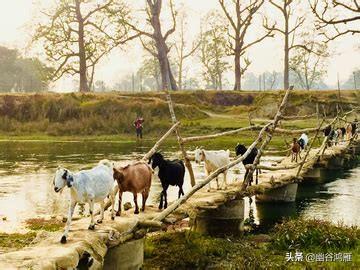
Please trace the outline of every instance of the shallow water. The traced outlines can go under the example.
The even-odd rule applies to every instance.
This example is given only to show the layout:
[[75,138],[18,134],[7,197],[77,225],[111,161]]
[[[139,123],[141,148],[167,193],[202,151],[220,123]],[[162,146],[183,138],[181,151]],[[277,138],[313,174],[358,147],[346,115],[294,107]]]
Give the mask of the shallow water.
[[[45,215],[65,215],[68,205],[68,193],[56,194],[53,190],[52,181],[54,172],[59,165],[75,171],[92,166],[104,158],[118,161],[125,164],[146,152],[152,145],[148,143],[139,144],[133,143],[105,142],[0,142],[0,231],[11,232],[24,230],[23,222],[27,219]],[[298,192],[298,199],[296,203],[280,204],[254,204],[250,204],[246,198],[246,210],[245,217],[249,217],[249,213],[253,215],[254,221],[264,229],[268,228],[285,216],[293,216],[316,217],[331,220],[335,222],[341,220],[347,224],[355,224],[360,225],[360,207],[353,207],[360,204],[359,192],[360,188],[355,181],[359,179],[360,173],[360,167],[344,172],[330,173],[325,182],[308,185],[300,185]],[[156,176],[153,181],[149,199],[147,204],[157,204],[161,186]],[[228,180],[242,179],[244,170],[242,165],[231,170],[228,176]],[[193,164],[195,175],[198,180],[205,177],[203,167],[197,164]],[[177,198],[178,189],[170,186],[168,198],[170,202]],[[176,146],[164,148],[165,154],[171,156],[171,151],[178,151]],[[185,193],[190,189],[189,178],[186,172],[184,189]],[[125,193],[123,202],[132,201],[131,193]],[[278,158],[264,158],[263,164],[269,164]],[[220,175],[220,184],[223,179]]]

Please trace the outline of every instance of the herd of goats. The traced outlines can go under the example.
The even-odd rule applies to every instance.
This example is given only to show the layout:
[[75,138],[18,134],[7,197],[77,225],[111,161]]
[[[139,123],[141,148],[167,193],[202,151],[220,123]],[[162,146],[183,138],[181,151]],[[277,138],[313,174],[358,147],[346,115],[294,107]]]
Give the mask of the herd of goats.
[[[97,166],[89,170],[84,170],[74,173],[64,168],[59,167],[56,171],[54,181],[54,188],[55,192],[60,192],[67,186],[70,190],[70,203],[67,221],[64,233],[61,238],[60,243],[66,243],[75,207],[79,203],[88,203],[91,217],[89,228],[91,230],[95,230],[94,211],[94,203],[100,203],[100,218],[96,223],[102,223],[104,217],[105,199],[110,197],[111,203],[111,219],[115,220],[115,215],[121,216],[121,208],[122,192],[133,192],[135,208],[135,214],[139,214],[139,209],[137,201],[137,194],[142,193],[142,211],[145,211],[146,201],[149,195],[151,185],[153,170],[158,167],[158,176],[161,182],[162,188],[160,199],[159,209],[167,208],[167,190],[170,185],[179,187],[178,198],[184,194],[183,187],[185,171],[185,167],[182,160],[166,160],[161,153],[157,152],[151,156],[148,163],[140,161],[123,167],[118,167],[112,162],[108,160],[103,160],[99,162]],[[204,168],[207,175],[224,166],[230,163],[230,150],[210,151],[198,148],[194,152],[196,163],[204,162]],[[349,124],[343,128],[332,128],[330,125],[323,129],[324,136],[328,136],[328,142],[334,145],[348,139],[357,134],[357,121]],[[294,137],[291,148],[291,162],[297,162],[297,158],[302,150],[306,149],[309,139],[305,132],[298,139]],[[253,164],[258,152],[258,148],[253,148],[249,155],[243,161],[243,165]],[[236,156],[243,155],[247,150],[246,146],[239,144],[235,148]],[[116,183],[119,190],[119,201],[118,210],[116,214],[114,210],[116,190]],[[225,188],[227,171],[223,171]],[[218,180],[216,177],[217,189],[221,189]],[[258,181],[258,171],[256,171],[256,184]],[[245,179],[249,172],[248,168],[245,173]],[[254,179],[250,175],[250,182]]]

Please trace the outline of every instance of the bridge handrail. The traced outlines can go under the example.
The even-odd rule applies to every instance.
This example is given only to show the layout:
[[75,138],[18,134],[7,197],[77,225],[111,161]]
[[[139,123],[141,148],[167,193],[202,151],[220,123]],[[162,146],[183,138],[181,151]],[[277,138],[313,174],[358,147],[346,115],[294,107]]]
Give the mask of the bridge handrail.
[[[172,203],[168,208],[161,212],[158,216],[153,219],[155,221],[162,221],[176,209],[182,204],[186,202],[189,198],[199,190],[205,186],[214,179],[220,174],[236,165],[244,160],[251,152],[262,139],[265,134],[268,135],[264,142],[260,148],[259,151],[260,154],[262,150],[267,144],[271,139],[271,132],[275,129],[278,122],[282,113],[286,106],[288,99],[289,94],[293,87],[288,88],[285,93],[285,94],[276,114],[273,120],[264,125],[258,135],[257,139],[252,143],[244,154],[228,164],[218,169],[213,172],[202,181],[194,185],[191,190],[182,197]],[[255,163],[260,156],[259,155],[255,158]],[[244,180],[243,187],[246,182],[247,179]]]

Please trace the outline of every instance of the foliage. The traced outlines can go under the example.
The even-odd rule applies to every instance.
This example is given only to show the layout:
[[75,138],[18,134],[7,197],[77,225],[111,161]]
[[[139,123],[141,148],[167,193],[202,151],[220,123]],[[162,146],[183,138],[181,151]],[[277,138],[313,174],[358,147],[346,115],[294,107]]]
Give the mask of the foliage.
[[[321,252],[325,252],[329,250],[341,252],[352,252],[354,261],[346,263],[346,267],[353,269],[357,269],[358,259],[360,247],[359,238],[359,229],[339,225],[337,226],[327,222],[311,220],[309,221],[300,219],[288,221],[276,226],[273,232],[268,235],[244,235],[240,237],[215,238],[198,234],[190,231],[186,231],[167,233],[163,233],[147,237],[145,243],[145,256],[144,269],[195,269],[307,269],[344,269],[344,262],[287,262],[285,257],[286,252],[293,251],[286,246],[278,245],[279,238],[284,239],[288,233],[290,241],[297,241],[301,239],[304,243],[299,246],[303,252],[307,251],[312,253]],[[323,243],[318,236],[321,233],[329,237],[333,237],[331,242]],[[301,237],[301,230],[305,238]]]
[[301,36],[309,40],[303,42],[305,47],[296,48],[295,53],[290,60],[290,69],[293,70],[296,75],[298,84],[304,89],[309,90],[314,88],[315,84],[318,84],[326,73],[326,66],[325,59],[329,56],[327,44],[317,42],[314,37],[311,38],[311,33],[303,33]]
[[203,78],[206,83],[206,88],[220,90],[222,90],[223,82],[223,75],[228,69],[229,71],[230,66],[226,58],[227,54],[227,35],[226,37],[227,30],[227,26],[225,22],[223,17],[217,12],[213,11],[206,16],[203,24],[207,27],[203,29],[200,35],[200,60],[203,66]]
[[[148,238],[145,243],[145,248],[144,252],[146,261],[145,262],[145,269],[155,265],[160,268],[175,269],[202,269],[211,264],[214,257],[220,257],[225,256],[230,249],[230,245],[225,243],[220,239],[215,239],[208,237],[204,237],[194,233],[180,232],[182,233],[167,233]],[[159,260],[159,258],[163,258],[163,260]],[[152,263],[153,260],[157,262]]]
[[124,3],[120,1],[108,0],[101,4],[94,0],[88,1],[74,0],[76,1],[59,0],[52,10],[45,11],[45,22],[39,25],[36,30],[34,37],[34,42],[40,41],[43,45],[48,60],[52,62],[54,69],[52,77],[55,81],[60,78],[65,74],[75,75],[80,74],[80,88],[82,83],[86,83],[80,91],[87,91],[92,84],[95,67],[102,57],[112,49],[120,44],[125,43],[128,39],[128,29],[123,22],[123,18],[127,17],[128,10]]
[[13,49],[9,49],[5,47],[0,47],[0,92],[8,92],[12,91],[17,92],[39,92],[47,90],[48,85],[50,80],[50,75],[53,70],[48,67],[37,58],[23,58],[19,55],[18,51]]
[[295,219],[293,220],[288,220],[283,223],[276,226],[274,230],[272,245],[276,249],[289,251],[292,250],[309,250],[316,251],[314,250],[329,251],[342,251],[355,248],[359,244],[360,234],[360,229],[357,227],[350,227],[340,224],[337,227],[328,221],[299,219]]

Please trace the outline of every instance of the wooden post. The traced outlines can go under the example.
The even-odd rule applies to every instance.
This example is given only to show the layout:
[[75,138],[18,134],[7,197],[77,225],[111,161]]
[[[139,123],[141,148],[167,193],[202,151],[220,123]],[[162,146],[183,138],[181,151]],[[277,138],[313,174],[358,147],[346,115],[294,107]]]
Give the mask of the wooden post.
[[[191,186],[195,186],[195,179],[192,167],[189,159],[185,150],[183,141],[178,128],[176,127],[175,126],[175,131],[180,149],[181,150],[184,161],[187,168],[190,176]],[[169,91],[166,91],[166,99],[168,104],[171,117],[171,118],[174,125],[177,121],[173,105],[170,93]]]
[[281,103],[275,116],[273,122],[271,126],[267,131],[267,135],[261,146],[258,150],[258,153],[253,163],[254,167],[250,168],[249,172],[242,185],[242,192],[243,190],[244,192],[248,185],[250,179],[253,174],[255,169],[254,168],[260,163],[260,159],[264,150],[272,138],[272,134],[273,134],[278,124],[282,117],[282,115],[287,104],[290,91],[294,88],[291,85],[286,91]]
[[204,140],[217,138],[218,137],[232,135],[239,133],[243,131],[254,130],[260,130],[262,127],[260,125],[256,125],[254,126],[250,126],[237,129],[223,132],[209,135],[198,136],[188,137],[182,138],[182,142],[185,143],[191,142]]
[[317,120],[318,124],[320,122],[319,111],[319,104],[317,101],[316,106],[316,110]]

